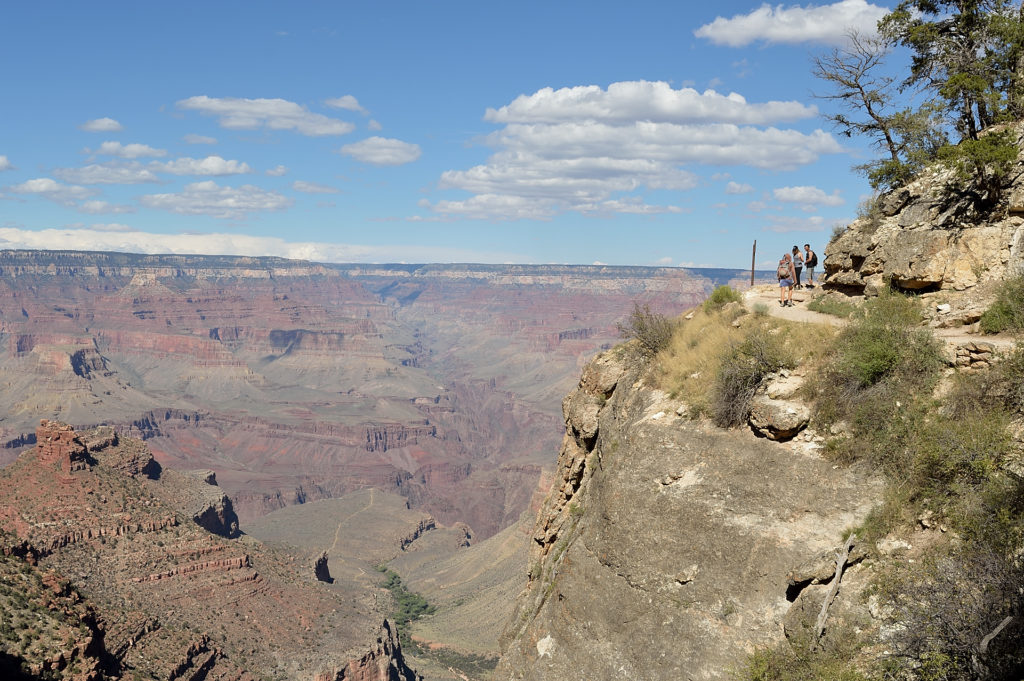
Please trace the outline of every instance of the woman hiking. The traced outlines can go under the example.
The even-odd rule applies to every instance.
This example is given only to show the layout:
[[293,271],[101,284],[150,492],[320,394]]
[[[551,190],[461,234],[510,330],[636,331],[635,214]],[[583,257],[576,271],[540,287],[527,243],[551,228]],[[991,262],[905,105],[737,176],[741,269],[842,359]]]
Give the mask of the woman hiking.
[[[794,283],[796,278],[792,259],[789,253],[785,253],[783,257],[779,262],[777,270],[777,276],[779,281],[780,293],[780,307],[793,306],[792,300]],[[788,299],[785,297],[788,290]]]

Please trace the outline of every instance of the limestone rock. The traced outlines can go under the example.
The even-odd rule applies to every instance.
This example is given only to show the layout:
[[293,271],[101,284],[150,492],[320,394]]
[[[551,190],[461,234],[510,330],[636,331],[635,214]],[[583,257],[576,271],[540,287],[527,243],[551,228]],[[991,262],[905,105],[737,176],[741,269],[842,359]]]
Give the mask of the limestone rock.
[[[890,281],[900,288],[919,291],[930,290],[963,291],[1000,278],[1024,265],[1024,253],[1021,215],[1024,211],[1024,175],[1012,172],[1013,184],[1005,188],[1002,202],[986,214],[979,214],[969,194],[959,189],[953,173],[940,167],[926,172],[910,184],[878,197],[874,211],[850,224],[845,231],[831,241],[825,251],[825,288],[871,295]],[[941,314],[956,315],[958,305],[954,303],[951,309],[940,310]]]
[[503,654],[493,678],[523,681],[572,681],[622,679],[711,681],[726,678],[744,663],[752,648],[781,643],[781,621],[787,609],[787,574],[791,568],[834,548],[837,535],[845,528],[860,522],[880,498],[880,486],[853,469],[837,467],[802,448],[780,447],[740,430],[720,430],[702,422],[669,418],[679,403],[640,380],[647,366],[623,356],[623,374],[598,414],[594,442],[578,440],[579,424],[568,422],[554,483],[535,524],[528,582],[502,639]]
[[792,398],[802,386],[804,381],[803,377],[794,375],[782,375],[770,379],[767,384],[765,393],[771,400],[784,400]]
[[800,403],[783,400],[774,400],[765,395],[759,395],[753,400],[749,422],[754,431],[772,440],[782,441],[791,439],[808,425],[810,413],[808,408]]

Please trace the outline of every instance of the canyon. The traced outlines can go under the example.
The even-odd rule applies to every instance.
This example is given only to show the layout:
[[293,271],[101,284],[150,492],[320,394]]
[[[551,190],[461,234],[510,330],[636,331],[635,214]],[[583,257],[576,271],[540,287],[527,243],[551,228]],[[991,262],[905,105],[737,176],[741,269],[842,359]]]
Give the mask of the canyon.
[[145,441],[159,463],[173,469],[211,470],[232,502],[242,526],[275,509],[372,487],[398,493],[445,525],[463,521],[482,539],[514,523],[525,509],[544,469],[553,465],[561,428],[557,407],[588,355],[619,340],[616,326],[637,303],[674,315],[702,300],[712,287],[743,275],[740,271],[629,267],[540,265],[327,265],[272,258],[169,256],[51,251],[3,251],[0,260],[0,464],[11,462],[21,448],[34,444],[33,433],[39,418],[55,418],[82,428],[103,424]]

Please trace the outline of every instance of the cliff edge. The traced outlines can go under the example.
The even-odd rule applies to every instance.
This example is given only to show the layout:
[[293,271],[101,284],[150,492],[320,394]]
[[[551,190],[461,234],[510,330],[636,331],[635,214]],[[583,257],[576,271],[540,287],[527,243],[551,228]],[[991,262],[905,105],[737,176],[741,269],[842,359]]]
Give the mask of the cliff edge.
[[840,468],[823,459],[808,442],[779,443],[757,438],[748,430],[725,430],[677,416],[680,403],[644,383],[644,363],[624,345],[598,356],[584,370],[579,386],[562,402],[566,428],[553,487],[536,521],[528,582],[504,635],[502,656],[495,679],[726,679],[755,647],[783,639],[783,620],[800,591],[790,581],[791,571],[833,549],[843,530],[859,523],[880,498],[882,484],[850,468]]

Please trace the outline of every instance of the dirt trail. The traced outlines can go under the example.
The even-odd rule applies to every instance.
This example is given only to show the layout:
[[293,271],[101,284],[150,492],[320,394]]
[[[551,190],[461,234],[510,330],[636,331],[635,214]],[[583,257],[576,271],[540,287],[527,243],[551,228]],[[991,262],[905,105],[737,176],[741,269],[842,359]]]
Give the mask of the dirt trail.
[[[817,312],[807,309],[806,305],[818,289],[793,291],[793,307],[780,307],[779,302],[779,293],[777,285],[757,285],[744,293],[744,306],[752,312],[757,304],[763,304],[770,315],[791,321],[823,324],[836,327],[845,326],[847,319]],[[954,348],[973,341],[988,343],[1003,351],[1012,349],[1017,339],[1013,336],[1006,334],[985,335],[967,333],[965,326],[953,328],[933,328],[933,334],[948,346]]]
[[334,541],[328,552],[329,556],[336,549],[340,536],[340,532],[343,526],[353,518],[363,512],[368,510],[373,506],[375,489],[370,487],[370,497],[368,503],[362,508],[353,512],[339,521],[335,532]]

